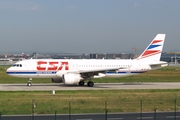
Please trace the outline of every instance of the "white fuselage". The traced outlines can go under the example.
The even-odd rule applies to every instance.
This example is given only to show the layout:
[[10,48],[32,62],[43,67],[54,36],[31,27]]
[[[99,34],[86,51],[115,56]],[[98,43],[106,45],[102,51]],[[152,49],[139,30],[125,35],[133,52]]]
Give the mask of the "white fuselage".
[[132,59],[126,60],[114,60],[102,59],[98,60],[90,59],[76,59],[78,60],[70,59],[69,60],[63,59],[29,59],[31,60],[27,60],[16,63],[13,67],[11,67],[7,70],[7,74],[18,77],[29,78],[55,78],[60,77],[60,74],[71,73],[69,72],[78,73],[89,71],[92,71],[108,69],[119,68],[117,71],[106,71],[104,75],[102,74],[95,75],[94,78],[103,77],[120,77],[143,73],[151,69],[149,65],[142,62],[143,61],[137,60],[130,60]]

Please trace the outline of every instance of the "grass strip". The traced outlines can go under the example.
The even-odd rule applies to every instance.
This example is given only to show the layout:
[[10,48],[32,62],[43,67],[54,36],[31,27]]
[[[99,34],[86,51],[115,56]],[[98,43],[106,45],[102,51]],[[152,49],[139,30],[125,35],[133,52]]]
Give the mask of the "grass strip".
[[[172,90],[97,90],[75,91],[56,91],[55,95],[51,94],[52,91],[6,91],[0,91],[0,111],[2,115],[9,114],[32,114],[32,105],[35,106],[34,110],[36,114],[53,114],[56,110],[58,114],[68,114],[69,110],[69,102],[71,106],[71,113],[105,113],[105,102],[107,102],[107,108],[109,113],[118,112],[140,112],[141,106],[141,99],[142,101],[142,108],[143,112],[152,112],[156,107],[158,111],[173,111],[175,106],[175,99],[176,103],[177,112],[180,105],[180,89]],[[32,104],[32,100],[34,100],[35,104]]]

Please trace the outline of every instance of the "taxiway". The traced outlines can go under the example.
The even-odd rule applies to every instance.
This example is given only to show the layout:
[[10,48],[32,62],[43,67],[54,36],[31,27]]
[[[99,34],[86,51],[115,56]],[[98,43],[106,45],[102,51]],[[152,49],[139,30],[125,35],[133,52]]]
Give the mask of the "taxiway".
[[180,87],[180,82],[174,82],[168,83],[170,82],[153,83],[149,83],[145,82],[147,83],[95,83],[94,87],[89,87],[86,85],[82,86],[74,85],[67,85],[55,83],[39,84],[35,84],[35,83],[30,87],[26,86],[26,84],[0,84],[0,91],[41,91],[58,90],[106,90],[123,89],[179,89]]

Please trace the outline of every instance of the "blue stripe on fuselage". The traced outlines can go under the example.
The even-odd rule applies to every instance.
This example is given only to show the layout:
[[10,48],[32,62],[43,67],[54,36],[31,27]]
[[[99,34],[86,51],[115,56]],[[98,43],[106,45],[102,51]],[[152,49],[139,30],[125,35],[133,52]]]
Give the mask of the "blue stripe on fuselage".
[[[25,74],[32,74],[30,75],[37,74],[56,74],[56,71],[40,71],[36,72],[7,72],[7,74],[15,75],[18,74],[16,75]],[[138,74],[146,72],[147,71],[127,71],[115,72],[109,71],[105,73],[108,74],[131,74],[129,73],[134,74]]]
[[56,74],[56,72],[51,72],[43,71],[45,72],[41,71],[43,72],[7,72],[7,74],[20,74],[18,75],[23,74]]

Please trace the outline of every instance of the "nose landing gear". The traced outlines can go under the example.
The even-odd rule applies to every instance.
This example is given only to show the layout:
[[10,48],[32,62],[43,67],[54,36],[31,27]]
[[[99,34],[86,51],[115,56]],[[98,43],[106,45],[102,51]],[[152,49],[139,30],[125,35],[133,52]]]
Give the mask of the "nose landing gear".
[[29,78],[27,85],[27,86],[31,87],[32,85],[32,78]]

